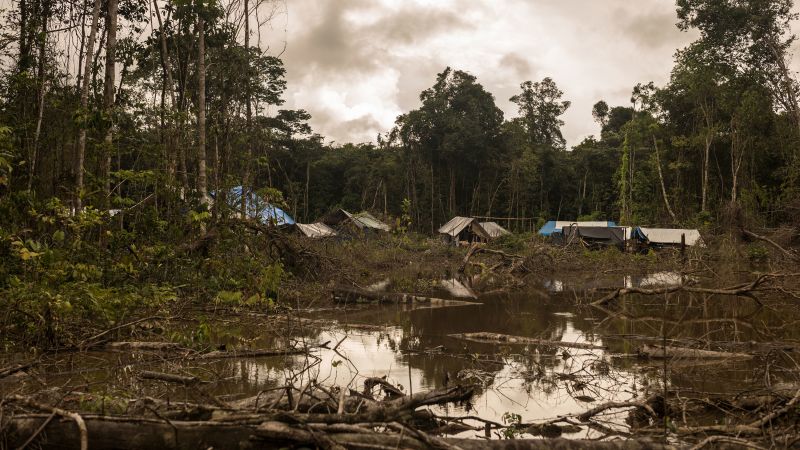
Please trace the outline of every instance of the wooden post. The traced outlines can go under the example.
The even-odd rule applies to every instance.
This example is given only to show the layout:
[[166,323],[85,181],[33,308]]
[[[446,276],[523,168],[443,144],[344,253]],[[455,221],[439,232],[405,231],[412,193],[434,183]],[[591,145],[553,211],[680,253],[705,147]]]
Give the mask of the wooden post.
[[681,235],[681,239],[680,250],[682,258],[685,260],[686,242],[685,233],[682,233]]

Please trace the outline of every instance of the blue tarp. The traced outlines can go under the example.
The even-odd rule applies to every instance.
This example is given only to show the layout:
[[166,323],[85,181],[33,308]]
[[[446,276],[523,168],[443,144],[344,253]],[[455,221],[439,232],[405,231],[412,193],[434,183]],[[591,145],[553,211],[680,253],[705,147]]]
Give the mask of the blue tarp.
[[[247,217],[258,220],[261,222],[278,226],[291,225],[295,224],[295,220],[280,208],[269,203],[252,191],[248,191],[246,195],[247,203]],[[237,186],[228,191],[227,201],[230,206],[238,211],[241,207],[242,187]]]
[[568,227],[574,225],[588,227],[613,227],[617,225],[612,221],[548,221],[537,233],[544,236],[550,236],[554,233],[561,232],[563,227]]

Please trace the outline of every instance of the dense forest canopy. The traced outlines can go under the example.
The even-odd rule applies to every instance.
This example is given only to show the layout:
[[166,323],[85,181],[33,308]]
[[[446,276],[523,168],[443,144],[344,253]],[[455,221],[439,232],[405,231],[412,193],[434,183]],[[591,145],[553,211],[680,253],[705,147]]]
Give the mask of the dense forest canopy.
[[[429,233],[454,215],[530,218],[534,220],[592,218],[648,225],[711,224],[746,218],[768,226],[797,219],[800,202],[800,109],[797,80],[790,68],[794,14],[792,0],[676,0],[676,26],[698,31],[699,39],[677,51],[670,79],[663,87],[644,80],[632,89],[630,104],[610,105],[600,98],[591,112],[602,131],[569,149],[562,134],[563,114],[570,108],[569,93],[559,90],[557,79],[521,80],[518,93],[509,99],[496,99],[473,74],[446,66],[419,96],[421,106],[398,117],[395,126],[369,143],[329,144],[309,126],[307,111],[282,109],[286,80],[281,57],[259,46],[252,28],[261,24],[255,12],[275,6],[262,0],[154,0],[152,4],[129,0],[20,0],[2,14],[2,68],[0,108],[0,197],[11,221],[20,204],[57,201],[71,210],[123,210],[137,206],[163,220],[184,216],[188,210],[224,214],[209,201],[241,185],[285,206],[299,221],[308,222],[337,207],[372,210],[389,218],[408,213],[414,230]],[[518,106],[518,115],[505,118],[497,100],[509,100]]]

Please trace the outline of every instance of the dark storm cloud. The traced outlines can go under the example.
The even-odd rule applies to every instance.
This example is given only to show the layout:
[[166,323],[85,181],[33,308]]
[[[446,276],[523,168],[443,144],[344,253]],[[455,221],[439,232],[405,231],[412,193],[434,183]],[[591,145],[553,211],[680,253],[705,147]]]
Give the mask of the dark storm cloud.
[[379,42],[385,46],[398,45],[405,45],[424,42],[430,38],[441,33],[457,31],[470,25],[460,15],[457,11],[446,9],[417,9],[406,6],[400,10],[385,17],[359,31],[377,37]]
[[[469,24],[461,19],[457,11],[441,8],[419,8],[408,2],[396,10],[387,10],[368,0],[316,0],[312,2],[296,2],[292,4],[307,6],[301,9],[313,9],[315,5],[321,6],[318,18],[290,40],[287,55],[288,62],[299,68],[325,70],[341,74],[355,71],[360,72],[369,71],[392,63],[388,60],[394,47],[425,42],[438,34],[455,31],[465,27]],[[348,16],[354,13],[373,13],[378,19],[361,21]]]
[[655,48],[668,47],[673,49],[682,42],[682,36],[674,32],[675,24],[677,20],[674,12],[670,11],[655,11],[641,15],[628,15],[628,19],[624,24],[623,29],[628,37],[647,48]]
[[505,54],[500,60],[499,63],[501,67],[509,68],[521,79],[528,77],[532,74],[532,68],[530,62],[518,54],[513,52]]

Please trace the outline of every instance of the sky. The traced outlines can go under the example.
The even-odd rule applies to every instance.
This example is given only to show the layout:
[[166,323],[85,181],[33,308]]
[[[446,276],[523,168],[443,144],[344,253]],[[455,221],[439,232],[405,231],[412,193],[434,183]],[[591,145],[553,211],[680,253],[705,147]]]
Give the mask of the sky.
[[516,106],[508,100],[525,80],[538,81],[548,76],[554,79],[572,105],[563,117],[565,124],[563,131],[569,145],[575,145],[589,135],[599,135],[599,127],[591,117],[592,104],[602,99],[613,105],[628,105],[631,91],[635,83],[653,81],[662,86],[669,78],[675,51],[695,39],[695,35],[676,29],[675,5],[669,0],[285,0],[285,13],[274,18],[261,43],[283,53],[288,85],[283,108],[306,109],[312,116],[311,125],[316,132],[337,143],[375,141],[377,134],[390,130],[397,116],[420,106],[419,93],[434,84],[436,74],[448,66],[472,73],[493,96],[507,118],[517,116]]

